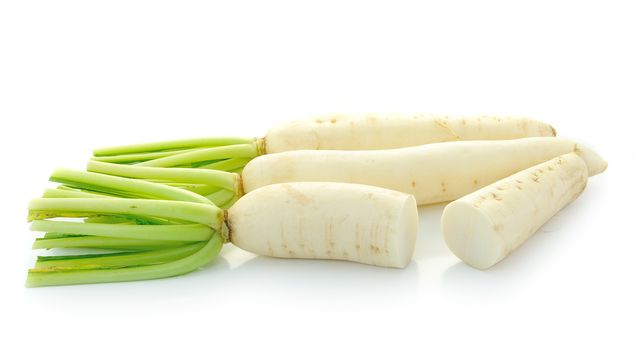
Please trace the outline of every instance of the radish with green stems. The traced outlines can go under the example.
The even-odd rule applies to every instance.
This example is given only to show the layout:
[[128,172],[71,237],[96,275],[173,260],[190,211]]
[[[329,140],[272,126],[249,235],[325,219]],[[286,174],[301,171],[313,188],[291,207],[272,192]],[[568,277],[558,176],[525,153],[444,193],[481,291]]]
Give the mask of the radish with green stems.
[[229,210],[220,209],[202,196],[171,186],[133,179],[63,169],[54,172],[52,179],[67,186],[45,192],[46,197],[32,200],[29,205],[29,218],[32,230],[46,232],[44,237],[37,239],[34,248],[95,248],[109,250],[103,254],[84,254],[38,258],[35,267],[28,272],[27,287],[124,281],[161,278],[187,273],[207,264],[218,255],[224,242],[232,242],[240,247],[258,254],[290,258],[309,258],[346,260],[386,267],[405,267],[412,257],[417,230],[417,208],[413,196],[385,189],[356,184],[318,183],[278,184],[261,188],[240,198]]
[[[466,141],[448,142],[397,149],[358,151],[310,150],[285,152],[258,157],[248,163],[241,174],[205,169],[160,168],[114,164],[89,160],[87,171],[154,181],[160,179],[163,183],[182,182],[191,179],[184,173],[197,172],[197,181],[209,183],[214,192],[206,197],[219,206],[226,208],[242,195],[242,191],[249,192],[268,184],[294,182],[331,182],[358,183],[387,188],[414,195],[419,205],[450,201],[472,192],[482,187],[522,170],[566,153],[575,152],[584,158],[592,176],[601,172],[606,168],[606,162],[592,151],[572,141],[551,137],[538,137],[509,140],[487,141]],[[207,172],[211,173],[208,180],[204,180]]]
[[588,176],[588,167],[583,159],[573,152],[553,159],[517,173],[450,203],[444,210],[441,221],[444,238],[451,251],[465,263],[479,269],[487,269],[501,260],[517,248],[530,237],[546,222],[559,211],[577,198],[586,187]]
[[264,138],[236,138],[228,137],[206,138],[160,142],[96,149],[93,160],[111,163],[134,164],[152,167],[175,167],[198,168],[238,172],[252,159],[261,155],[296,150],[367,150],[399,148],[433,143],[464,140],[502,140],[528,137],[555,136],[556,132],[552,126],[529,118],[519,117],[476,116],[466,117],[442,117],[418,113],[406,114],[372,114],[332,115],[287,123],[271,129]]

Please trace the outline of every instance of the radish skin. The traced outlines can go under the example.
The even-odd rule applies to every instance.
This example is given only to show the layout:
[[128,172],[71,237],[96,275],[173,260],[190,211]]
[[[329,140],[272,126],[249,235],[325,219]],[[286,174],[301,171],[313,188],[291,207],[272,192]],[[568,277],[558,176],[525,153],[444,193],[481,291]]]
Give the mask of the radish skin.
[[315,181],[358,183],[387,188],[414,195],[419,205],[451,201],[517,172],[561,155],[574,152],[580,155],[588,165],[590,175],[595,175],[605,170],[607,163],[595,153],[571,141],[549,137],[539,137],[498,141],[467,141],[440,143],[400,149],[367,151],[295,151],[261,156],[249,162],[242,172],[243,189],[248,192],[269,184],[290,182]]
[[242,197],[228,210],[227,223],[231,242],[241,248],[257,254],[276,257],[347,260],[378,266],[404,268],[412,258],[418,227],[417,208],[413,196],[386,189],[356,184],[324,183],[308,183],[279,184],[263,187]]
[[450,250],[465,263],[479,269],[487,269],[504,258],[529,238],[546,222],[560,210],[578,197],[586,186],[588,175],[587,167],[583,159],[574,153],[570,153],[522,171],[453,202],[446,207],[441,219],[444,238]]
[[341,115],[336,114],[312,119],[293,121],[270,129],[265,138],[266,153],[275,153],[293,150],[316,150],[320,149],[337,150],[367,150],[400,148],[440,142],[467,140],[499,140],[556,135],[556,131],[552,126],[533,119],[522,117],[475,116],[463,117],[443,117],[419,113],[411,114],[363,114]]

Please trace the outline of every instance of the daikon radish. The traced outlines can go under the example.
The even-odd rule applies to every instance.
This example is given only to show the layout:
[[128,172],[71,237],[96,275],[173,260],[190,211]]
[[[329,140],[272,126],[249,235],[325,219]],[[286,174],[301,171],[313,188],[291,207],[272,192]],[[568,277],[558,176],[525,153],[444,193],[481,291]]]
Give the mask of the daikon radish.
[[124,281],[160,278],[184,274],[207,264],[218,255],[224,242],[231,242],[254,253],[276,257],[345,260],[380,266],[403,268],[410,262],[413,253],[418,226],[416,202],[412,196],[386,189],[356,184],[322,183],[277,184],[261,188],[241,198],[228,211],[220,209],[202,196],[163,184],[155,184],[145,181],[70,170],[57,170],[51,179],[65,185],[57,189],[45,191],[45,198],[33,199],[28,207],[32,230],[47,232],[33,244],[35,249],[78,248],[105,249],[105,254],[47,256],[38,258],[35,268],[29,271],[27,286],[37,286]]
[[300,120],[284,124],[271,129],[264,139],[266,153],[275,153],[293,150],[369,150],[399,148],[433,143],[464,140],[500,140],[542,136],[556,136],[556,131],[552,126],[529,118],[518,117],[477,116],[463,117],[442,117],[424,114],[367,114],[341,115],[335,114],[308,120]]
[[249,193],[237,201],[228,211],[228,221],[231,242],[241,248],[257,254],[287,258],[309,258],[349,260],[373,265],[404,268],[412,258],[418,224],[416,203],[412,196],[390,190],[363,185],[334,183],[313,183],[307,182],[270,185]]
[[294,151],[262,156],[250,161],[241,173],[244,192],[250,192],[260,187],[276,183],[307,181],[319,181],[357,183],[387,188],[414,195],[419,205],[448,201],[453,200],[515,173],[558,156],[572,152],[579,154],[586,162],[590,175],[595,175],[605,170],[607,163],[595,153],[571,141],[555,138],[540,137],[497,141],[468,141],[440,143],[399,149],[366,151]]
[[388,149],[442,142],[464,140],[496,140],[546,136],[556,136],[556,131],[552,126],[533,119],[522,117],[475,116],[459,117],[438,116],[418,113],[406,114],[398,114],[394,113],[378,114],[367,113],[346,115],[335,114],[283,124],[272,129],[262,138],[217,137],[159,142],[95,149],[93,160],[102,162],[141,165],[155,167],[172,167],[201,168],[237,172],[251,159],[261,155],[300,149],[347,150]]
[[503,259],[529,238],[546,222],[559,211],[578,197],[587,185],[588,169],[584,160],[575,153],[569,153],[517,173],[452,202],[444,210],[441,221],[444,238],[451,251],[465,263],[479,269],[487,269]]

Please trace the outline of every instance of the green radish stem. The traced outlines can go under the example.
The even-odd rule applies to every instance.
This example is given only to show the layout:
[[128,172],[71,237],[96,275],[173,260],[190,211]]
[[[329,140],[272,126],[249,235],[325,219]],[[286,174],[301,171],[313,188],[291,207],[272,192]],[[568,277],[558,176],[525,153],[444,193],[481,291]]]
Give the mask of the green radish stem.
[[249,138],[212,138],[210,139],[197,139],[170,141],[100,149],[94,151],[93,161],[133,165],[142,165],[152,167],[160,167],[201,168],[234,172],[242,167],[253,158],[263,153],[263,141]]
[[214,232],[211,228],[205,225],[197,224],[165,225],[119,225],[81,222],[73,222],[42,220],[34,220],[31,225],[31,230],[35,231],[52,232],[66,234],[75,234],[119,238],[132,238],[177,241],[208,241]]
[[113,250],[130,250],[134,251],[143,250],[148,250],[172,247],[186,244],[192,242],[182,241],[150,240],[144,239],[113,238],[109,237],[89,236],[60,236],[56,239],[56,235],[50,235],[44,238],[37,238],[31,249],[78,248],[92,248]]
[[[187,273],[211,261],[218,253],[225,239],[224,212],[203,196],[163,184],[102,174],[61,169],[53,173],[52,180],[67,185],[54,189],[46,190],[42,198],[32,200],[29,205],[29,218],[32,230],[45,232],[44,237],[36,239],[33,245],[33,249],[78,248],[92,248],[130,252],[89,255],[71,255],[40,258],[27,277],[27,286],[36,286],[123,281],[160,278]],[[189,169],[180,169],[185,171],[174,174],[180,180],[195,179],[203,172],[193,172]],[[229,174],[211,180],[233,179],[236,175]],[[218,197],[224,201],[233,200],[233,191],[220,189],[231,194],[230,199]],[[166,169],[160,169],[155,174],[164,174]],[[229,188],[229,182],[217,181]],[[201,170],[206,173],[217,174],[211,170]],[[116,197],[122,194],[133,198]]]
[[54,189],[46,189],[43,193],[42,198],[113,198],[112,196],[101,194],[93,193],[86,191],[67,188],[61,186]]
[[223,160],[213,163],[206,165],[200,166],[200,168],[206,169],[226,171],[235,171],[236,169],[240,169],[244,167],[252,158],[231,158],[229,159]]
[[55,217],[84,217],[88,214],[94,213],[105,214],[137,215],[164,218],[207,225],[219,231],[223,216],[222,210],[210,204],[194,203],[163,200],[130,199],[124,198],[42,198],[32,200],[29,205],[29,220],[45,219]]
[[145,181],[132,181],[131,179],[88,172],[66,169],[56,169],[51,176],[49,180],[64,184],[70,187],[85,190],[124,197],[138,198],[165,199],[209,204],[208,200],[189,191],[168,186],[163,186],[153,183]]
[[205,169],[182,169],[160,168],[121,165],[94,161],[88,161],[87,170],[91,172],[120,176],[129,178],[144,179],[160,180],[172,182],[179,182],[189,184],[206,184],[230,190],[235,190],[237,186],[238,175],[230,174],[224,171]]
[[129,266],[158,264],[173,261],[187,256],[201,249],[205,244],[205,242],[189,244],[178,247],[139,252],[127,252],[95,254],[57,256],[39,256],[33,270],[58,270],[108,268],[119,268]]
[[253,158],[259,155],[258,146],[254,143],[250,144],[243,144],[217,147],[191,151],[174,155],[156,159],[138,163],[137,165],[156,167],[175,167],[200,163],[204,165],[208,164],[210,161],[231,158]]
[[[241,192],[240,176],[226,171],[207,169],[161,168],[138,166],[134,166],[93,161],[88,161],[87,170],[91,172],[137,179],[142,179],[161,184],[168,185],[190,191],[206,197],[218,206],[220,206],[232,199],[223,197],[219,199],[215,196],[210,196],[222,190],[226,193],[229,192],[234,196],[240,196]],[[234,162],[231,166],[235,166],[240,165],[240,162]],[[241,162],[246,158],[240,158]]]
[[157,142],[102,148],[94,150],[94,156],[109,156],[136,153],[143,153],[176,150],[184,150],[195,148],[205,148],[216,147],[240,144],[250,144],[256,141],[252,138],[228,137],[220,137],[216,138],[200,138],[181,140],[177,140]]
[[237,193],[225,190],[221,190],[207,196],[205,197],[217,205],[222,208],[226,208],[227,204],[236,200],[239,196]]
[[187,149],[172,151],[161,151],[145,153],[137,153],[125,154],[110,156],[98,156],[92,158],[97,161],[114,163],[127,164],[132,164],[156,159],[179,154],[187,152],[194,150],[203,149],[201,148],[195,148],[193,149]]
[[60,285],[114,282],[155,279],[181,275],[195,270],[211,262],[219,253],[223,245],[224,241],[220,234],[215,234],[201,249],[191,255],[185,257],[178,260],[159,264],[140,266],[131,266],[120,268],[105,268],[63,271],[58,270],[48,271],[43,271],[39,269],[30,270],[26,282],[27,287],[34,287]]

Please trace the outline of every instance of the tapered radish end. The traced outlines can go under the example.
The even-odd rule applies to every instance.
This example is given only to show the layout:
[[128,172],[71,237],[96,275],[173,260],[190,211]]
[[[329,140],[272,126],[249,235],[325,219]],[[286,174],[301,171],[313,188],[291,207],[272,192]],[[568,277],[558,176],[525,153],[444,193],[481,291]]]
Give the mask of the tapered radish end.
[[608,163],[598,154],[592,150],[586,147],[577,144],[574,149],[574,153],[581,157],[585,162],[587,166],[588,170],[588,174],[590,177],[596,175],[603,173],[608,167]]

